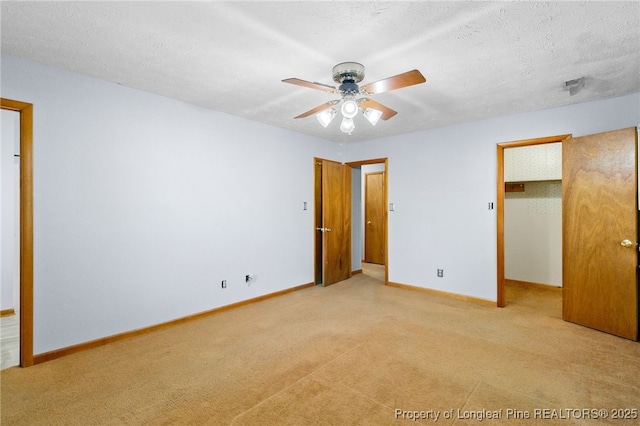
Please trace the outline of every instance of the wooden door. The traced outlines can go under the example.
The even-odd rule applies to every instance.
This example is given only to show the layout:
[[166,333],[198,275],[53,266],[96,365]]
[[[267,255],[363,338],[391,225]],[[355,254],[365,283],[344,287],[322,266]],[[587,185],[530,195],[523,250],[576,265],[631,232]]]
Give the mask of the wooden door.
[[322,198],[321,208],[322,214],[322,224],[316,235],[322,237],[322,285],[327,286],[351,277],[351,167],[335,162],[322,160],[321,171],[322,186],[321,190]]
[[385,264],[385,245],[384,241],[385,235],[385,205],[384,196],[385,172],[365,173],[365,219],[364,234],[365,250],[364,261],[370,263],[381,264]]
[[[564,140],[563,148],[563,318],[568,321],[634,340],[638,339],[638,287],[636,274],[638,265],[637,236],[638,209],[637,200],[637,132],[635,127],[599,134]],[[621,242],[629,240],[629,244]]]

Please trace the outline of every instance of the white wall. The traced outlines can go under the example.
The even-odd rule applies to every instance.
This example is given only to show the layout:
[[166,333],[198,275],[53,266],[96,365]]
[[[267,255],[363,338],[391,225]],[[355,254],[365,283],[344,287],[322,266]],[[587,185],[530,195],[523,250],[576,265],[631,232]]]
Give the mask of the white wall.
[[[162,322],[313,281],[313,156],[344,161],[388,157],[389,202],[395,203],[395,212],[389,212],[389,280],[492,300],[496,300],[496,212],[486,207],[496,196],[496,143],[566,133],[577,136],[639,125],[640,94],[455,126],[343,146],[142,92],[3,55],[1,96],[34,104],[34,354],[41,353]],[[258,276],[249,287],[243,282],[246,273]],[[436,278],[436,268],[444,268],[444,278]],[[228,280],[228,289],[219,288],[222,279]]]
[[[496,210],[488,210],[488,203],[496,201],[496,143],[570,133],[579,136],[634,126],[640,124],[640,94],[636,94],[595,102],[577,104],[525,114],[514,115],[349,145],[345,156],[349,162],[359,159],[388,157],[389,202],[395,204],[395,212],[389,212],[389,281],[471,296],[494,301],[497,297]],[[435,271],[439,268],[444,269],[444,278],[437,278]]]
[[13,155],[19,154],[19,113],[14,111],[0,110],[1,115],[0,170],[0,191],[1,195],[0,222],[0,263],[1,267],[0,282],[0,310],[13,309],[18,310],[19,290],[19,245],[18,241],[19,193],[19,176],[15,176],[19,163],[19,159]]
[[525,192],[509,192],[505,194],[504,215],[504,223],[505,277],[509,279],[561,287],[562,283],[562,183],[558,180],[553,181],[525,182]]
[[[313,282],[313,157],[336,158],[336,144],[72,73],[2,55],[2,96],[34,104],[34,349],[37,354],[131,330],[142,328],[276,291]],[[244,281],[246,273],[257,277],[249,286]],[[220,289],[222,280],[227,279],[228,289]],[[305,200],[310,207],[303,211]]]

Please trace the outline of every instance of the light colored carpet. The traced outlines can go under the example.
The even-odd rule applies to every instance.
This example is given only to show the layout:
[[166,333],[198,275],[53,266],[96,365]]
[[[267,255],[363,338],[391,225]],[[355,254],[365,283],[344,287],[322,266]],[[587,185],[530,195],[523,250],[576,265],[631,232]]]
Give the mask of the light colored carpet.
[[[536,289],[507,287],[507,308],[495,308],[382,285],[379,273],[365,271],[334,286],[310,288],[24,369],[10,368],[1,372],[1,425],[91,424],[242,425],[377,425],[416,424],[410,417],[439,415],[438,424],[477,425],[488,409],[502,414],[498,421],[483,419],[482,424],[541,424],[541,420],[507,420],[508,409],[534,416],[537,409],[541,415],[570,417],[546,420],[542,424],[637,424],[637,420],[620,421],[610,418],[585,421],[565,409],[640,409],[640,346],[636,343],[562,321],[560,293]],[[434,424],[434,418],[418,420],[419,424]]]

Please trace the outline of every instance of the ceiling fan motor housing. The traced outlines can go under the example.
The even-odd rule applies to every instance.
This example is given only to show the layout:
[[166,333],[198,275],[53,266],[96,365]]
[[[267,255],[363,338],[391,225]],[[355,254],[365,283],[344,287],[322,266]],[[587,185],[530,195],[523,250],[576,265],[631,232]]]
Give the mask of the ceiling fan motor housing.
[[333,78],[336,83],[343,83],[347,81],[354,83],[359,83],[364,79],[365,73],[365,69],[363,65],[359,63],[355,62],[344,62],[339,64],[338,64],[333,67]]
[[357,83],[361,82],[364,78],[365,72],[364,66],[362,64],[355,62],[344,62],[333,66],[333,78],[336,83],[340,83],[339,90],[342,95],[355,95],[359,93],[359,88]]

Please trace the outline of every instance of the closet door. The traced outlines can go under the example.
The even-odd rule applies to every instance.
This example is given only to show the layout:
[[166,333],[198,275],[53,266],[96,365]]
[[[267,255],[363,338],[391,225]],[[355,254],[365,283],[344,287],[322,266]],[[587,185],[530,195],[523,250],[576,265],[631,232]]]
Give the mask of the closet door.
[[638,285],[637,281],[638,259],[637,148],[637,131],[635,127],[621,130],[565,140],[563,146],[563,316],[565,320],[633,340],[638,340]]

